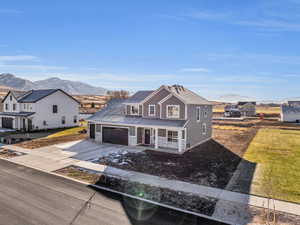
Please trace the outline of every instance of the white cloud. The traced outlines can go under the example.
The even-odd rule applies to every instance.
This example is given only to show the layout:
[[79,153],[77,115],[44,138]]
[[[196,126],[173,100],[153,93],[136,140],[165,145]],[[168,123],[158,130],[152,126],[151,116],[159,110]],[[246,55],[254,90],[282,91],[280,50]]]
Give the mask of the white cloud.
[[204,73],[209,72],[210,72],[212,71],[206,68],[183,68],[179,70],[181,71],[179,72],[206,72]]
[[0,62],[4,62],[17,61],[31,61],[39,59],[37,58],[39,57],[28,55],[15,55],[11,56],[0,56]]

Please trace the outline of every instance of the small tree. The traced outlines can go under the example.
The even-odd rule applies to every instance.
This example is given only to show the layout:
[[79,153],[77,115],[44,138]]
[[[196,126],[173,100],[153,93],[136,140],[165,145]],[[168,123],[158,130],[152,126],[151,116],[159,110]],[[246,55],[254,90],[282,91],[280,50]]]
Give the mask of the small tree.
[[107,93],[110,97],[112,99],[114,98],[125,99],[129,97],[129,92],[125,90],[119,90],[115,91],[108,91]]

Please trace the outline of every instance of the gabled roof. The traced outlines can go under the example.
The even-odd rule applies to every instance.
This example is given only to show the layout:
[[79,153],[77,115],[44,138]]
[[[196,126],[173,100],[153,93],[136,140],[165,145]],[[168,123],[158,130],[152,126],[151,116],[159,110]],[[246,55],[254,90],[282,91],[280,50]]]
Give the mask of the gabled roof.
[[25,103],[33,103],[38,101],[58,91],[60,91],[65,94],[72,99],[78,103],[80,103],[80,102],[67,93],[60,89],[42,89],[38,90],[32,90],[27,93],[22,97],[18,100],[18,102]]
[[178,85],[175,85],[171,86],[166,86],[165,88],[170,91],[173,95],[177,97],[183,101],[187,104],[198,104],[211,105],[211,102],[202,97],[190,90],[185,88],[185,87]]
[[142,125],[151,126],[172,127],[184,127],[187,121],[185,120],[172,120],[153,118],[145,118],[138,116],[126,116],[124,112],[124,106],[123,104],[125,100],[123,99],[112,99],[107,103],[107,107],[103,109],[96,113],[92,116],[87,119],[89,121],[97,122],[102,123],[129,125]]
[[29,103],[36,102],[43,98],[52,94],[59,90],[60,89],[44,89],[42,90],[32,90],[28,92],[25,96],[21,97],[18,101],[22,103]]
[[27,93],[26,91],[22,91],[10,90],[2,100],[3,103],[5,100],[9,95],[10,94],[12,94],[15,98],[17,100],[21,97],[25,95]]
[[155,91],[151,90],[145,90],[143,91],[139,91],[137,92],[129,98],[124,101],[124,103],[140,103],[142,101],[152,93]]
[[237,105],[241,106],[247,104],[251,104],[256,105],[256,102],[254,101],[240,101],[240,103],[239,101]]
[[23,103],[34,103],[54,93],[58,91],[60,91],[75,101],[79,104],[81,103],[73,97],[67,93],[60,89],[36,89],[38,90],[22,91],[9,91],[8,93],[2,101],[3,103],[7,97],[11,92],[17,100],[18,102]]

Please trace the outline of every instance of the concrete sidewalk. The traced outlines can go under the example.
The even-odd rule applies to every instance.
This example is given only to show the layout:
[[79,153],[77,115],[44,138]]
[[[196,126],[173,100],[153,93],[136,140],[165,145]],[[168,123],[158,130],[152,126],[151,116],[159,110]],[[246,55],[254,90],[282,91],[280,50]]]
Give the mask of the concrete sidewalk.
[[[45,171],[50,172],[72,165],[95,171],[112,176],[131,181],[159,187],[166,188],[181,192],[185,192],[206,197],[212,197],[218,199],[213,217],[219,219],[226,217],[232,224],[248,224],[244,222],[252,216],[249,211],[249,207],[265,208],[268,204],[269,199],[261,197],[229,191],[221,189],[194,184],[176,180],[171,180],[147,174],[131,171],[127,171],[90,162],[71,158],[76,153],[72,152],[64,151],[58,147],[52,146],[33,150],[21,148],[17,146],[10,145],[3,147],[15,151],[26,153],[27,155],[20,156],[9,159],[9,161],[33,168]],[[270,202],[271,203],[270,209],[273,209],[274,204],[277,211],[295,215],[300,216],[300,204],[292,203],[276,200]]]

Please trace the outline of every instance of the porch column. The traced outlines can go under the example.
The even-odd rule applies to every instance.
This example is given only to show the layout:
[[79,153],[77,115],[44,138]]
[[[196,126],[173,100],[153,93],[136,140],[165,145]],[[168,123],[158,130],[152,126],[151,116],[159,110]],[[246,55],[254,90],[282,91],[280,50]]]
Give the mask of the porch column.
[[158,128],[155,128],[155,149],[158,149]]
[[182,152],[182,130],[178,130],[178,151],[181,152]]

